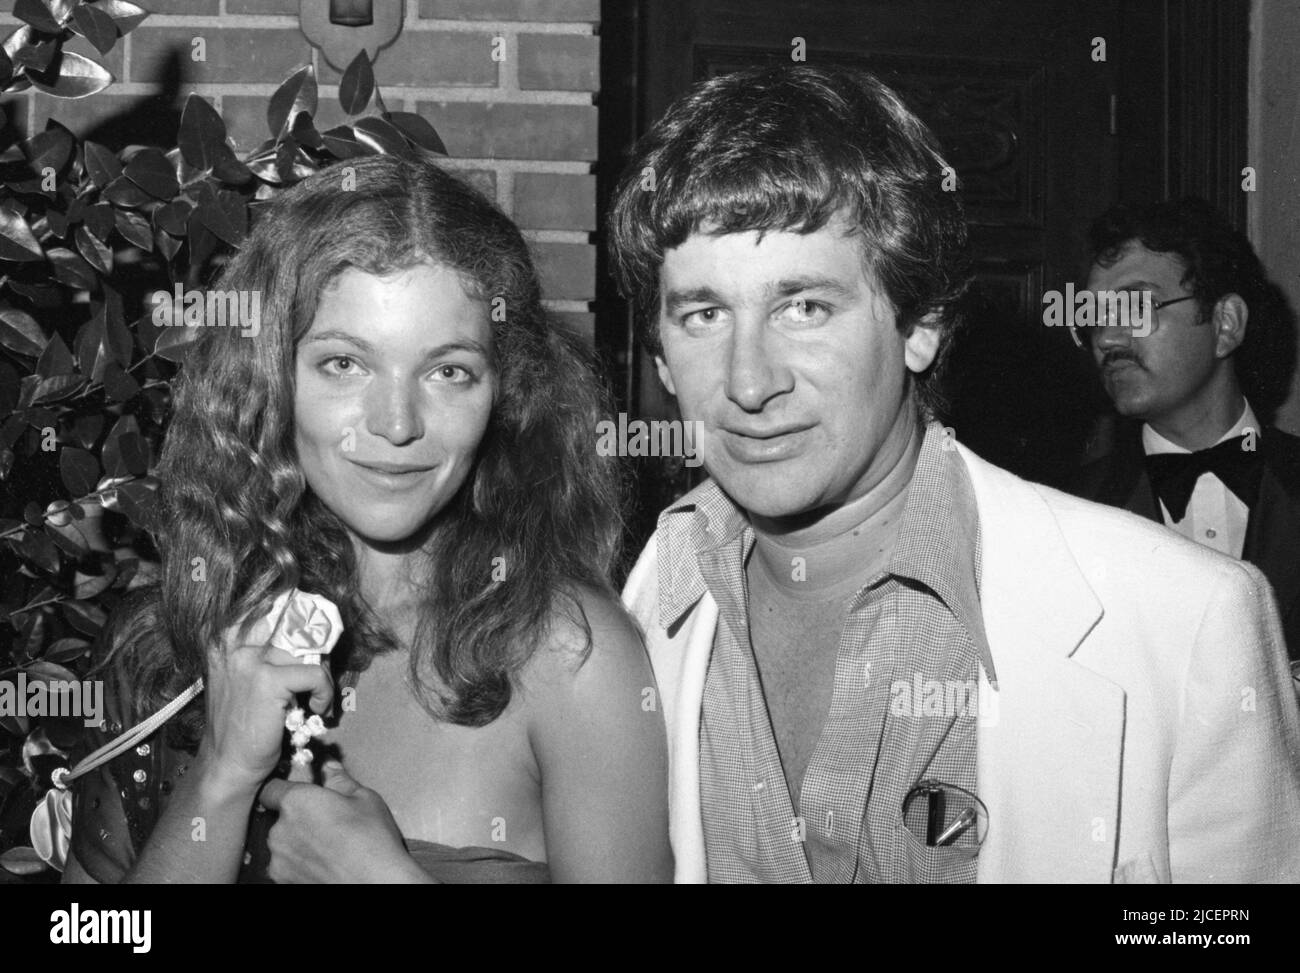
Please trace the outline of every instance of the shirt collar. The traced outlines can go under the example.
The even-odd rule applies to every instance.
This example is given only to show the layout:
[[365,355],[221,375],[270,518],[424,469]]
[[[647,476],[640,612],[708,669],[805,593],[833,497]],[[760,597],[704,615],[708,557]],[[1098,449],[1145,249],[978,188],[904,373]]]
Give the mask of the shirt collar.
[[[1174,443],[1154,430],[1149,424],[1143,423],[1141,435],[1144,453],[1148,455],[1168,453],[1189,453],[1193,451]],[[1247,400],[1241,415],[1236,424],[1222,436],[1214,445],[1245,435],[1248,429],[1254,432],[1257,438],[1263,435],[1255,414]]]
[[[979,604],[980,544],[978,509],[964,463],[940,424],[930,423],[926,429],[888,572],[920,583],[932,590],[968,631],[992,683],[997,683]],[[728,545],[744,534],[746,549],[753,538],[746,515],[712,478],[707,480],[667,508],[659,517],[656,528],[659,557],[660,624],[670,630],[703,596],[708,587],[698,565],[700,553]]]

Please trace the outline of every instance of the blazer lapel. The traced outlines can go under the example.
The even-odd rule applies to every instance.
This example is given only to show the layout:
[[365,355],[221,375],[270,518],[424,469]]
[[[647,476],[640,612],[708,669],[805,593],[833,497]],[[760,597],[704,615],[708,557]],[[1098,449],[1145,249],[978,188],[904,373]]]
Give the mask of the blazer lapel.
[[[1261,569],[1273,588],[1281,616],[1285,618],[1300,592],[1300,497],[1294,496],[1266,453],[1266,463],[1260,479],[1259,493],[1249,520],[1243,558]],[[1267,433],[1263,438],[1266,450],[1269,437]]]
[[1070,658],[1103,614],[1102,605],[1082,575],[1048,505],[1035,488],[958,446],[971,476],[981,522],[982,552],[981,606],[997,679],[994,713],[981,721],[977,746],[978,792],[989,811],[989,827],[978,865],[979,882],[1111,882],[1116,847],[1125,695],[1120,687]]
[[1108,505],[1120,507],[1158,523],[1164,523],[1160,512],[1147,471],[1138,427],[1126,428],[1120,435],[1109,461],[1107,473],[1096,501]]

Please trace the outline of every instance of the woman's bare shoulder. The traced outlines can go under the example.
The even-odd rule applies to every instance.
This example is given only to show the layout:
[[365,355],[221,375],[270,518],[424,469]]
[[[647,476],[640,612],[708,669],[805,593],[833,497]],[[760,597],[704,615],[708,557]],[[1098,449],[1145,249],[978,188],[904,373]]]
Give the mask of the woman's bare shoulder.
[[634,621],[614,594],[588,586],[573,588],[569,594],[557,597],[548,630],[521,673],[524,693],[533,703],[558,704],[563,708],[580,703],[586,706],[612,693],[615,700],[634,700],[639,707],[643,691],[652,696],[654,682],[643,640]]

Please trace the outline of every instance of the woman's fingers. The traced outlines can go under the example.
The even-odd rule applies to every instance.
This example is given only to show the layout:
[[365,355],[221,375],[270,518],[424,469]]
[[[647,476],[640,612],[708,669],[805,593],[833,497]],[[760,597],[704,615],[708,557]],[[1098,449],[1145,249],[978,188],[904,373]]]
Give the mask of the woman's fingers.
[[332,678],[326,669],[320,664],[308,665],[283,666],[267,663],[265,677],[278,685],[291,697],[306,692],[311,692],[310,703],[311,709],[317,713],[325,713],[332,703],[334,691]]

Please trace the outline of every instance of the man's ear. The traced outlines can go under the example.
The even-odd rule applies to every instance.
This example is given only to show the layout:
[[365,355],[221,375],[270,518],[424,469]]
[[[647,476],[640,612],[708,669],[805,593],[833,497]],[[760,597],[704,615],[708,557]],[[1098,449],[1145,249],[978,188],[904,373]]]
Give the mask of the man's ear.
[[1216,302],[1212,316],[1212,321],[1215,332],[1215,353],[1217,358],[1225,358],[1232,354],[1241,345],[1245,338],[1249,313],[1247,303],[1236,293],[1228,293]]
[[940,346],[942,334],[942,326],[937,314],[931,312],[913,325],[905,340],[905,361],[909,370],[917,374],[925,372],[934,361]]
[[671,395],[676,396],[676,392],[670,371],[662,355],[655,355],[654,362],[659,377],[662,383]]

